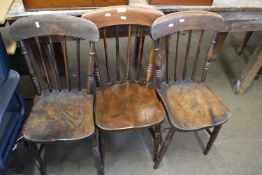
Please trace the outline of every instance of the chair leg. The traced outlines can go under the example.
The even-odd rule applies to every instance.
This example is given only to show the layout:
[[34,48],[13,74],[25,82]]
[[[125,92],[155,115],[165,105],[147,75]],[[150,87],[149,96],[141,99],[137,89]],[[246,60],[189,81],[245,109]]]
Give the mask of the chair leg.
[[100,175],[104,175],[104,166],[102,161],[100,152],[97,144],[96,138],[95,135],[93,139],[92,137],[92,148],[91,146],[93,156],[97,170],[97,174]]
[[248,31],[245,36],[245,37],[237,51],[237,54],[240,55],[241,55],[248,42],[250,38],[253,33],[253,31]]
[[159,148],[161,137],[161,124],[160,124],[156,126],[155,125],[154,136],[154,152],[153,161],[156,161],[157,160],[157,156],[158,154]]
[[154,169],[157,169],[166,152],[167,152],[167,150],[171,142],[175,132],[174,128],[170,128],[168,134],[165,139],[163,144],[162,145],[156,160],[154,165]]
[[39,170],[39,171],[41,175],[45,175],[46,174],[45,171],[43,164],[43,163],[40,152],[39,151],[36,144],[34,143],[29,143],[29,147],[33,154],[33,158],[36,165]]
[[220,126],[215,127],[212,133],[211,133],[209,141],[204,151],[204,154],[207,155],[209,151],[216,139],[219,132],[221,128],[221,124]]
[[100,152],[102,163],[104,164],[105,155],[104,152],[104,145],[103,136],[102,132],[98,129],[97,128],[98,137],[97,144],[98,142],[98,147]]

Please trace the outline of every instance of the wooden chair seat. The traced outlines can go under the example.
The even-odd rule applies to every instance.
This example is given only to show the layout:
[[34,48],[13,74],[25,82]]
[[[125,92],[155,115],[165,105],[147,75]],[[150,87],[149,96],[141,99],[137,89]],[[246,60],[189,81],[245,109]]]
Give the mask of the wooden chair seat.
[[143,128],[153,126],[162,122],[165,116],[165,112],[160,102],[159,101],[153,88],[143,86],[139,84],[135,83],[120,83],[107,87],[99,88],[96,93],[96,123],[98,127],[104,130],[121,130],[137,128]]
[[230,114],[229,110],[225,106],[218,98],[204,83],[184,82],[179,82],[165,87],[164,90],[158,91],[161,98],[165,106],[170,122],[176,129],[186,131],[198,130],[199,129],[214,127],[222,124],[228,120]]
[[37,142],[43,142],[72,140],[76,140],[85,138],[93,134],[95,130],[93,118],[93,96],[88,95],[86,91],[82,90],[83,91],[68,92],[70,91],[56,91],[43,93],[41,96],[36,96],[34,102],[31,113],[26,121],[22,132],[25,139],[30,141]]

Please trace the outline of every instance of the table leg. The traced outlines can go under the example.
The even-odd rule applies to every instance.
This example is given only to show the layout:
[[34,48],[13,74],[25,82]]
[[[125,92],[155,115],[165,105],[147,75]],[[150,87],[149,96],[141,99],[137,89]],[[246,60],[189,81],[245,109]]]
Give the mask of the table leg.
[[237,52],[238,55],[241,55],[249,40],[252,35],[253,31],[248,31],[245,36],[245,37],[240,46]]
[[262,42],[260,42],[256,47],[256,48],[253,54],[252,54],[247,66],[245,68],[241,74],[241,76],[239,80],[237,82],[234,87],[234,92],[237,94],[243,94],[251,84],[257,74],[262,66]]

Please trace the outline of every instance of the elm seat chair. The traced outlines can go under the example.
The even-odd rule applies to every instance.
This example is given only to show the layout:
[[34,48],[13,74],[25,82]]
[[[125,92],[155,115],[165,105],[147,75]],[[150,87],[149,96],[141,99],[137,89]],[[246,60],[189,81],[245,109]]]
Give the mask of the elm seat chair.
[[[95,43],[99,38],[99,32],[95,24],[89,21],[77,17],[62,15],[45,15],[41,16],[36,16],[21,18],[14,22],[11,27],[11,35],[14,40],[18,41],[21,51],[25,59],[36,93],[32,109],[23,127],[22,136],[34,153],[34,159],[42,175],[45,174],[45,169],[43,168],[40,153],[43,147],[37,148],[36,142],[43,145],[51,143],[80,140],[89,138],[91,142],[92,151],[96,165],[98,174],[103,174],[103,165],[100,157],[100,153],[96,142],[95,131],[95,125],[93,119],[93,70]],[[65,75],[58,71],[55,56],[55,50],[53,47],[53,42],[61,42],[64,57],[65,71]],[[80,44],[86,41],[89,42],[89,56],[87,53],[85,61],[80,58],[81,49]],[[32,50],[38,54],[38,57],[33,57],[29,46],[36,45],[38,50]],[[70,53],[68,47],[69,43],[76,53],[71,57],[69,57]],[[80,65],[85,65],[84,70],[85,74],[81,74]],[[75,77],[69,76],[75,72]]]
[[[219,32],[227,32],[228,28],[221,16],[215,13],[199,11],[188,11],[169,14],[159,18],[153,23],[151,30],[153,39],[155,40],[155,47],[157,60],[162,60],[158,50],[160,38],[168,38],[171,34],[176,34],[174,43],[176,43],[174,61],[174,68],[170,68],[171,60],[169,53],[170,39],[166,39],[167,47],[166,60],[163,64],[166,68],[164,73],[165,77],[163,81],[158,76],[157,83],[157,92],[165,108],[169,120],[170,128],[159,152],[157,160],[155,162],[154,168],[157,168],[168,148],[174,135],[175,131],[184,132],[195,131],[205,129],[211,135],[203,154],[207,154],[218,134],[223,124],[228,120],[230,113],[228,109],[218,98],[205,83],[207,72],[211,62],[215,60],[218,53],[215,53],[217,50],[215,46],[217,41],[223,40],[224,34]],[[200,61],[200,53],[203,49],[204,41],[204,35],[208,35],[209,31],[212,35],[211,43],[207,54],[205,54],[203,62]],[[187,42],[185,50],[185,57],[179,57],[179,52],[182,51],[180,42],[182,31],[184,35],[187,32]],[[196,34],[197,39],[197,46],[191,59],[190,49],[193,45],[191,40],[193,37],[193,33]],[[160,64],[158,64],[157,69],[159,76],[161,73]],[[214,128],[212,132],[211,132],[210,128]],[[173,77],[171,81],[171,73]]]
[[[99,54],[96,54],[95,68],[96,69],[95,74],[97,86],[96,91],[96,100],[95,121],[100,131],[108,132],[130,130],[146,128],[154,128],[154,160],[159,149],[160,135],[160,130],[161,124],[165,116],[165,112],[156,95],[152,81],[152,77],[154,73],[154,56],[152,50],[148,57],[148,63],[142,51],[143,45],[144,30],[150,31],[150,27],[155,19],[163,15],[163,12],[153,9],[125,6],[115,6],[100,9],[96,11],[85,14],[82,17],[95,23],[101,31],[104,45],[104,53],[100,58]],[[131,39],[135,32],[138,33],[139,41],[138,58],[133,58],[138,60],[137,67],[131,67]],[[115,57],[110,55],[107,48],[111,46],[107,41],[107,29],[110,28],[115,27],[115,32],[110,36],[115,36]],[[121,59],[120,46],[120,37],[124,37],[127,37],[127,44],[125,44],[127,50],[125,59]],[[103,79],[102,68],[101,64],[99,65],[104,59],[105,65],[105,79]],[[146,70],[143,69],[142,64],[143,59],[146,63]],[[127,34],[122,32],[127,30]]]

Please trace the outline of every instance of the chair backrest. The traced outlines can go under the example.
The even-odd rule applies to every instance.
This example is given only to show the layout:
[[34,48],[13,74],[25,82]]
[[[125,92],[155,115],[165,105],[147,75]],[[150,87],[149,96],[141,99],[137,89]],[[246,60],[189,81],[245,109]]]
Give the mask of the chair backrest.
[[[150,33],[150,28],[155,19],[163,15],[163,12],[150,8],[137,7],[129,6],[115,6],[113,7],[108,7],[97,10],[83,15],[82,18],[88,19],[96,24],[100,30],[101,34],[100,36],[103,38],[103,46],[104,54],[97,52],[96,56],[95,67],[96,71],[95,72],[96,81],[98,86],[105,82],[110,84],[116,82],[133,80],[138,81],[142,80],[141,72],[142,68],[142,62],[143,56],[148,59],[147,67],[145,73],[145,78],[147,83],[150,83],[152,78],[154,63],[154,57],[153,52],[147,57],[143,54],[144,36]],[[120,43],[120,37],[127,37],[127,44],[126,59],[121,59],[122,46],[126,45],[122,39]],[[135,36],[137,41],[134,50],[136,50],[136,53],[132,53],[132,36]],[[134,54],[134,59],[137,60],[137,68],[131,64],[131,60],[132,54]],[[115,46],[115,54],[110,55],[109,46]],[[100,71],[104,68],[104,72],[105,78],[102,77]],[[110,37],[115,37],[115,45],[110,38]],[[98,65],[102,63],[101,62],[105,63],[103,67]],[[105,59],[97,59],[99,58],[104,56]],[[110,57],[115,57],[115,59],[111,59]],[[109,39],[112,42],[108,42]],[[124,47],[124,51],[126,48]]]
[[[215,13],[210,12],[198,11],[186,11],[184,12],[180,12],[174,13],[158,18],[153,24],[151,29],[152,37],[155,41],[155,52],[157,59],[163,60],[159,54],[159,42],[160,38],[166,40],[166,51],[165,72],[165,79],[166,83],[169,83],[170,79],[177,81],[199,81],[203,82],[206,78],[207,71],[210,65],[210,62],[216,59],[213,54],[217,40],[222,36],[219,32],[227,32],[229,28],[225,23],[223,18],[219,15]],[[157,81],[158,87],[161,82],[161,77],[160,66],[161,61],[157,61]],[[209,40],[211,35],[211,44],[207,47],[210,49],[206,50],[204,49],[205,41]],[[173,47],[175,51],[173,51],[170,46],[174,43],[175,46]],[[201,50],[205,51],[207,52],[201,54]],[[171,54],[174,59],[169,59]],[[204,39],[204,35],[206,35],[208,39]],[[186,42],[183,43],[183,38],[184,37]],[[184,56],[181,56],[181,52],[183,52]],[[185,47],[182,49],[182,43]],[[201,60],[200,56],[204,58]],[[172,36],[173,33],[176,36]],[[171,68],[171,62],[173,63]]]
[[[50,91],[57,90],[62,90],[66,89],[70,90],[74,88],[81,89],[82,80],[87,80],[87,86],[83,87],[86,88],[90,94],[93,82],[93,65],[95,45],[99,38],[99,32],[95,24],[89,21],[76,17],[64,15],[43,15],[41,16],[32,16],[19,19],[12,24],[10,33],[13,39],[19,42],[20,49],[24,57],[36,91],[39,96],[41,94],[41,90],[46,89]],[[84,59],[80,59],[81,56],[80,47],[84,41],[87,41],[85,48],[87,48],[90,44],[90,48],[84,50],[89,50],[89,58]],[[83,64],[87,63],[85,67],[87,71],[87,76],[83,77],[80,71]],[[71,53],[75,50],[75,54]],[[58,63],[59,60],[63,60]]]

